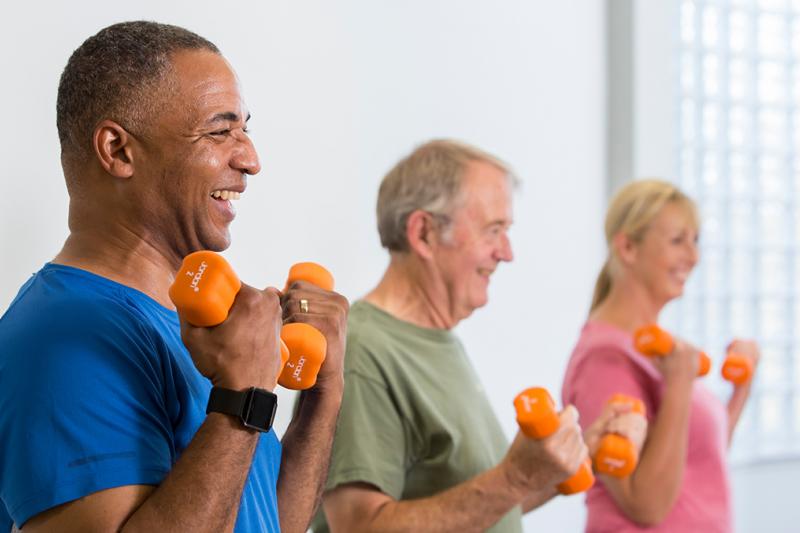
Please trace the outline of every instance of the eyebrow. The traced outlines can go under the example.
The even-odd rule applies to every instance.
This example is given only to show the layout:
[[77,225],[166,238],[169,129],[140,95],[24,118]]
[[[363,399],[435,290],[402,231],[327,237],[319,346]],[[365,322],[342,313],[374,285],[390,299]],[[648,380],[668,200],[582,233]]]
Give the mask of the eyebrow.
[[[216,114],[207,121],[206,120],[206,125],[214,124],[220,122],[237,122],[240,120],[240,116],[234,112],[225,112]],[[250,119],[252,114],[248,113],[244,123],[247,123]]]

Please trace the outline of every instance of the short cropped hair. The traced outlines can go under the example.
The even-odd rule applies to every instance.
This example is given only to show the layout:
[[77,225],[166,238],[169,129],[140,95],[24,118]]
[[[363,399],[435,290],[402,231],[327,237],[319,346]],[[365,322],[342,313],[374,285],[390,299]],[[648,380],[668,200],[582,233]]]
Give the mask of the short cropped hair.
[[443,225],[449,224],[453,210],[458,202],[466,169],[470,162],[486,162],[505,172],[513,187],[519,183],[506,164],[498,158],[473,146],[455,140],[433,140],[421,145],[389,171],[380,185],[377,204],[377,218],[378,230],[382,246],[392,252],[406,252],[409,248],[406,232],[407,219],[415,210],[424,210],[436,216]]
[[147,21],[133,21],[110,25],[89,38],[73,52],[61,76],[57,96],[57,126],[63,157],[84,160],[91,152],[92,135],[97,124],[104,119],[114,120],[134,133],[141,130],[151,116],[165,90],[162,84],[171,68],[170,55],[181,50],[204,50],[220,53],[214,44],[189,30],[176,26]]

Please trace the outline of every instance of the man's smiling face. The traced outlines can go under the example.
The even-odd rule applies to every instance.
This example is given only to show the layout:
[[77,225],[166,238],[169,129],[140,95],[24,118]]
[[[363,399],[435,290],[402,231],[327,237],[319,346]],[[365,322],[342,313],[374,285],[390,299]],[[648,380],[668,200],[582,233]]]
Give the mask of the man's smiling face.
[[241,97],[238,79],[228,63],[221,55],[205,50],[180,51],[171,57],[172,68],[164,85],[168,95],[160,113],[151,120],[146,133],[139,139],[142,150],[137,154],[135,178],[141,178],[137,188],[143,199],[143,224],[152,229],[151,234],[159,235],[178,253],[184,255],[197,249],[225,250],[230,244],[229,226],[236,214],[231,202],[244,192],[248,175],[256,174],[260,169],[258,157],[247,133],[246,125],[249,115]]

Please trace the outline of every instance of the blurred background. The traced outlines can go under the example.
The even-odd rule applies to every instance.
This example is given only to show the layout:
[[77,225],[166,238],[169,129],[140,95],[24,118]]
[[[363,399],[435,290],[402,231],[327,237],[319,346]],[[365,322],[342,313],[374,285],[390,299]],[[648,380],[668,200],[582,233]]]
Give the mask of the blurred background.
[[[291,264],[304,259],[324,263],[335,273],[338,290],[354,301],[376,284],[388,262],[375,230],[374,207],[378,184],[387,170],[417,144],[435,137],[452,137],[475,144],[510,162],[524,183],[515,200],[515,223],[511,235],[516,258],[493,276],[489,303],[458,328],[508,437],[516,432],[512,397],[527,386],[541,385],[559,395],[563,371],[587,312],[594,280],[606,253],[601,226],[609,194],[630,179],[655,176],[676,181],[699,202],[703,216],[702,259],[684,298],[668,309],[664,324],[709,351],[719,366],[725,345],[733,336],[752,336],[762,343],[763,357],[755,390],[731,453],[737,531],[796,532],[800,514],[793,492],[800,472],[800,46],[800,0],[588,0],[483,2],[475,0],[338,0],[212,2],[143,0],[127,4],[90,1],[5,3],[0,24],[0,99],[4,104],[0,142],[0,312],[4,311],[26,279],[56,254],[66,237],[68,200],[60,167],[54,108],[58,79],[69,55],[84,39],[111,23],[142,18],[181,25],[215,41],[238,72],[252,116],[250,129],[264,169],[250,180],[232,229],[234,244],[225,254],[244,281],[254,285],[281,285]],[[581,531],[586,517],[581,496],[561,497],[525,518],[528,531]],[[290,394],[283,391],[276,428],[281,432],[290,419]],[[707,378],[722,399],[731,392],[719,377]]]

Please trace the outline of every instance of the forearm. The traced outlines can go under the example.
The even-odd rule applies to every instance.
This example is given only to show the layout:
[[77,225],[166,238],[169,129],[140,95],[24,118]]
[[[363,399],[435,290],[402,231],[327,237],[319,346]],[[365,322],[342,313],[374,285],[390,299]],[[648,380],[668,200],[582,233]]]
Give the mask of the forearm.
[[691,396],[691,383],[673,383],[666,386],[658,412],[652,424],[636,470],[628,479],[618,481],[606,478],[606,485],[614,484],[617,488],[612,493],[623,511],[631,519],[641,524],[656,524],[663,520],[671,509],[680,491],[685,465],[688,442],[688,431]]
[[318,506],[328,471],[332,444],[341,401],[342,389],[340,385],[322,390],[312,389],[302,393],[296,412],[282,440],[283,450],[277,492],[281,530],[288,533],[306,531]]
[[559,494],[555,486],[550,486],[529,494],[523,502],[522,507],[523,513],[527,513],[543,505]]
[[751,381],[741,386],[735,387],[727,405],[728,419],[728,442],[729,446],[732,441],[734,431],[751,391]]
[[421,533],[433,533],[479,531],[484,531],[492,526],[516,506],[520,505],[525,494],[514,487],[501,467],[495,467],[465,482],[434,496],[414,500],[388,501],[379,507],[375,513],[370,516],[360,516],[358,523],[340,524],[331,523],[332,533],[349,532],[375,532],[388,533],[413,531]]
[[236,520],[241,495],[250,467],[259,436],[257,432],[244,429],[239,421],[227,415],[210,413],[167,477],[159,486],[130,517],[122,528],[122,532],[179,531],[215,532],[232,530]]

